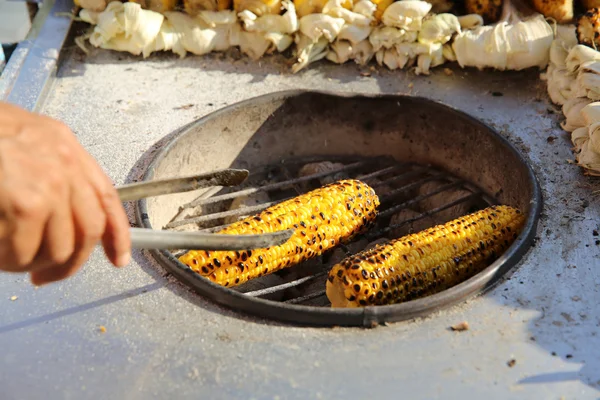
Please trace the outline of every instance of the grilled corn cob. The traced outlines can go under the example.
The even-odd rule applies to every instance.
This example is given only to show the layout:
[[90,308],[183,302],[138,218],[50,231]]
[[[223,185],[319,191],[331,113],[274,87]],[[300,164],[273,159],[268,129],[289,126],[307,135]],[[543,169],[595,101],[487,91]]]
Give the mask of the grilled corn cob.
[[558,24],[567,24],[572,22],[574,15],[574,0],[532,0],[532,4],[534,9],[545,17],[555,19]]
[[342,180],[278,204],[265,210],[260,214],[243,219],[223,229],[218,233],[227,234],[255,234],[295,228],[295,232],[285,244],[269,248],[241,252],[229,251],[190,251],[178,258],[193,270],[214,282],[223,286],[234,286],[307,260],[320,255],[341,242],[345,242],[368,228],[376,217],[379,200],[374,190],[359,180]]
[[500,18],[502,13],[502,8],[503,0],[465,0],[465,8],[468,14],[477,14],[483,17],[486,24],[496,23]]
[[433,294],[455,285],[482,270],[506,249],[518,235],[525,219],[520,210],[507,206],[493,206],[447,223],[430,228],[416,234],[411,234],[349,257],[333,267],[329,274],[326,286],[326,293],[333,307],[355,307],[396,303]]
[[583,44],[596,49],[600,47],[600,11],[597,7],[589,10],[577,18],[576,25],[577,39],[580,44]]

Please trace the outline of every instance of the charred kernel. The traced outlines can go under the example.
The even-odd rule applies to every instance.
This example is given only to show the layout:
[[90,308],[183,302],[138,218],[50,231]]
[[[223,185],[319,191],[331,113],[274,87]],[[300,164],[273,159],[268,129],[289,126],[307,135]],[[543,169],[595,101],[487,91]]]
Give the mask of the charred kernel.
[[198,261],[195,259],[192,260],[192,261],[194,265],[198,265]]
[[376,299],[380,299],[383,298],[383,294],[384,295],[382,291],[378,291],[376,297],[378,298]]
[[355,284],[353,287],[354,291],[358,292],[356,293],[360,292],[361,287],[359,286],[361,285]]
[[361,272],[364,279],[368,279],[369,277],[368,273],[364,268]]
[[202,272],[206,274],[210,273],[209,272],[209,269],[205,266],[204,265],[201,269]]
[[245,253],[242,253],[242,258],[241,256],[242,261],[245,261],[243,262],[247,261],[248,257],[247,253],[243,252]]
[[341,278],[343,274],[344,271],[341,269],[339,271],[338,269],[337,275],[340,279]]
[[215,259],[214,257],[213,262],[217,268],[221,267],[221,263],[216,257]]

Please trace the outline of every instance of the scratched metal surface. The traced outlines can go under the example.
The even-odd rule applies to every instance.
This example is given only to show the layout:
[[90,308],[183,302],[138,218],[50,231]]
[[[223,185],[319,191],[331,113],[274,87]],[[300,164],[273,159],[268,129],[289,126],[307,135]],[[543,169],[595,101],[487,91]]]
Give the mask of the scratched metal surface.
[[[24,276],[0,275],[0,349],[0,399],[31,398],[153,398],[360,399],[407,394],[416,399],[459,398],[587,399],[600,397],[600,342],[599,335],[600,238],[592,233],[599,228],[599,201],[591,193],[599,188],[566,160],[572,158],[568,137],[558,128],[536,71],[519,74],[455,70],[451,77],[438,68],[429,78],[388,70],[362,77],[360,67],[321,64],[293,77],[280,60],[266,60],[259,63],[216,56],[179,59],[163,56],[142,60],[105,51],[93,51],[88,57],[70,47],[42,112],[66,122],[117,184],[139,177],[154,144],[177,128],[223,106],[264,93],[293,88],[312,88],[374,93],[413,93],[455,106],[496,127],[523,151],[538,173],[545,200],[544,215],[538,232],[539,240],[512,276],[490,293],[426,319],[374,329],[312,329],[280,326],[239,316],[209,304],[167,276],[162,269],[138,251],[129,267],[118,270],[111,267],[98,250],[80,273],[67,281],[35,290]],[[472,328],[464,332],[450,332],[447,327],[466,319]]]

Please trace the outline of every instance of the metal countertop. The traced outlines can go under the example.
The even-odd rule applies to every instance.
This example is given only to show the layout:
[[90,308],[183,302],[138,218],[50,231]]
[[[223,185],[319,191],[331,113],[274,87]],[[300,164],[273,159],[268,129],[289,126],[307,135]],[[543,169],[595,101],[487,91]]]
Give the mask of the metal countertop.
[[[515,143],[533,165],[542,186],[545,204],[536,244],[510,278],[485,295],[426,319],[372,329],[318,329],[283,326],[248,318],[220,309],[188,291],[142,252],[135,252],[132,264],[121,270],[113,268],[97,250],[81,272],[67,281],[34,290],[26,276],[0,274],[0,349],[0,399],[46,398],[59,399],[124,398],[355,399],[404,396],[416,399],[455,398],[600,399],[600,294],[600,238],[592,234],[600,225],[600,205],[593,193],[599,186],[566,161],[573,158],[567,134],[558,127],[558,116],[549,103],[537,71],[497,73],[455,69],[450,77],[439,67],[428,77],[383,70],[361,77],[359,66],[321,63],[293,76],[280,58],[270,58],[257,62],[218,55],[182,59],[161,55],[143,61],[128,55],[93,49],[88,57],[72,46],[63,50],[63,60],[41,111],[68,124],[117,185],[141,177],[154,144],[179,127],[228,104],[273,91],[298,88],[316,88],[371,93],[408,93],[430,98],[461,109],[490,124]],[[468,332],[450,332],[447,327],[465,319],[472,326]]]

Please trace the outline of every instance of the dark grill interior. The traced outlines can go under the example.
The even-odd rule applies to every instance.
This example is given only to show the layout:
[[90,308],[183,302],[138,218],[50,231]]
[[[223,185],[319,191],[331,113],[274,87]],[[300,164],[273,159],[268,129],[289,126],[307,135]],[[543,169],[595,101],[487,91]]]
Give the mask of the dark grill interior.
[[[346,245],[339,246],[320,257],[251,281],[231,289],[248,295],[286,303],[326,307],[330,305],[325,295],[325,280],[329,269],[347,255],[356,253],[381,241],[392,239],[439,224],[485,207],[496,202],[471,184],[433,167],[411,163],[399,163],[390,157],[373,158],[321,156],[296,158],[253,170],[248,179],[242,186],[233,188],[214,188],[205,192],[198,198],[182,206],[177,214],[164,228],[168,229],[216,232],[237,219],[257,213],[279,202],[314,189],[336,180],[351,178],[362,180],[374,188],[380,199],[379,215],[375,227]],[[173,250],[175,256],[182,254],[180,250]]]

